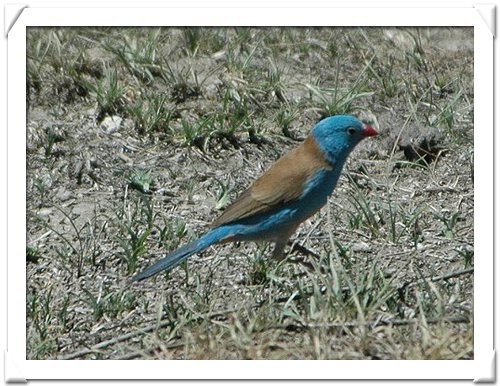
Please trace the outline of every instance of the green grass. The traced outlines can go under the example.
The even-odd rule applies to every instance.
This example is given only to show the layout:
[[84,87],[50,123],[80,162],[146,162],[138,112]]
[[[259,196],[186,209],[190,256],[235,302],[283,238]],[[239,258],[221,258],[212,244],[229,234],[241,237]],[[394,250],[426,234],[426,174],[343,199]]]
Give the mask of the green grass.
[[104,43],[104,48],[109,51],[119,59],[127,68],[134,77],[139,79],[144,83],[149,84],[154,81],[156,77],[160,76],[163,72],[161,62],[158,58],[158,47],[160,43],[161,33],[161,29],[150,29],[145,36],[125,35],[122,42],[115,40],[110,40]]
[[98,120],[102,120],[103,118],[120,112],[124,109],[125,101],[126,86],[119,80],[117,70],[110,68],[105,68],[103,78],[97,79],[94,81],[85,81],[82,86],[87,90],[90,96],[97,102],[98,110],[98,114],[97,116]]
[[129,108],[129,115],[133,118],[136,128],[140,134],[159,132],[164,132],[168,133],[171,131],[170,124],[173,114],[168,105],[168,99],[165,95],[157,97],[151,97],[134,105]]

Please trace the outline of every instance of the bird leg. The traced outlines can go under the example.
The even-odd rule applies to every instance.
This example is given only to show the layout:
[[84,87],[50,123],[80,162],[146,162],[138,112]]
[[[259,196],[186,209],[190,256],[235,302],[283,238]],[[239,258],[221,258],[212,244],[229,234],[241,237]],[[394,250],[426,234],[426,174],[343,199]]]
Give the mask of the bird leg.
[[272,258],[277,260],[278,261],[282,261],[286,256],[287,255],[283,252],[288,242],[288,238],[282,238],[284,239],[280,239],[275,242],[275,246],[272,254]]
[[282,261],[289,255],[284,253],[284,250],[288,243],[290,238],[297,228],[299,224],[296,224],[291,226],[285,231],[278,235],[273,241],[275,242],[275,246],[272,254],[272,258],[278,261]]

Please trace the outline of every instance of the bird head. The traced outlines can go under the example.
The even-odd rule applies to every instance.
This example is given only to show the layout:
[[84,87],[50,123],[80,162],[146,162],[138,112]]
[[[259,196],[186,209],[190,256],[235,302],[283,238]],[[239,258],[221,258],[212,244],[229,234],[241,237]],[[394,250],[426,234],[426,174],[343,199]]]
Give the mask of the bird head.
[[353,116],[347,115],[338,115],[323,119],[313,128],[312,135],[317,142],[319,146],[332,164],[343,163],[349,154],[360,141],[365,138],[378,135],[377,131],[370,125],[363,124],[360,120]]

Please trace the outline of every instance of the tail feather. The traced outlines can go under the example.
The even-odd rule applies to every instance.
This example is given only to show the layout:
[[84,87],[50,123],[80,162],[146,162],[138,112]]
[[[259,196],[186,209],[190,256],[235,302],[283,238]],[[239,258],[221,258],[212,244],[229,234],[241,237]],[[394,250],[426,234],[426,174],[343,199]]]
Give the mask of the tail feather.
[[169,270],[173,268],[189,258],[191,256],[195,254],[200,253],[207,249],[211,245],[215,244],[228,236],[228,232],[221,228],[216,228],[206,234],[200,238],[182,247],[171,253],[143,271],[132,277],[131,281],[141,281],[150,277],[164,270]]

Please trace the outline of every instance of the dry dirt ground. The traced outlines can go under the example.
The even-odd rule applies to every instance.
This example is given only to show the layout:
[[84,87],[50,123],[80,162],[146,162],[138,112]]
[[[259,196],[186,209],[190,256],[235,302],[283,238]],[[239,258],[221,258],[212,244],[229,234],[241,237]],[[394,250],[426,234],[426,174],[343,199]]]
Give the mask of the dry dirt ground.
[[[473,359],[473,276],[474,254],[473,225],[473,30],[465,28],[410,29],[380,28],[148,28],[29,28],[27,42],[27,305],[27,359]],[[301,226],[292,240],[317,254],[316,258],[294,251],[281,263],[269,259],[269,246],[246,243],[213,247],[179,267],[144,282],[131,284],[129,278],[167,253],[203,233],[219,212],[280,156],[300,143],[320,118],[341,113],[356,114],[377,124],[380,136],[363,141],[351,156],[328,206]]]

